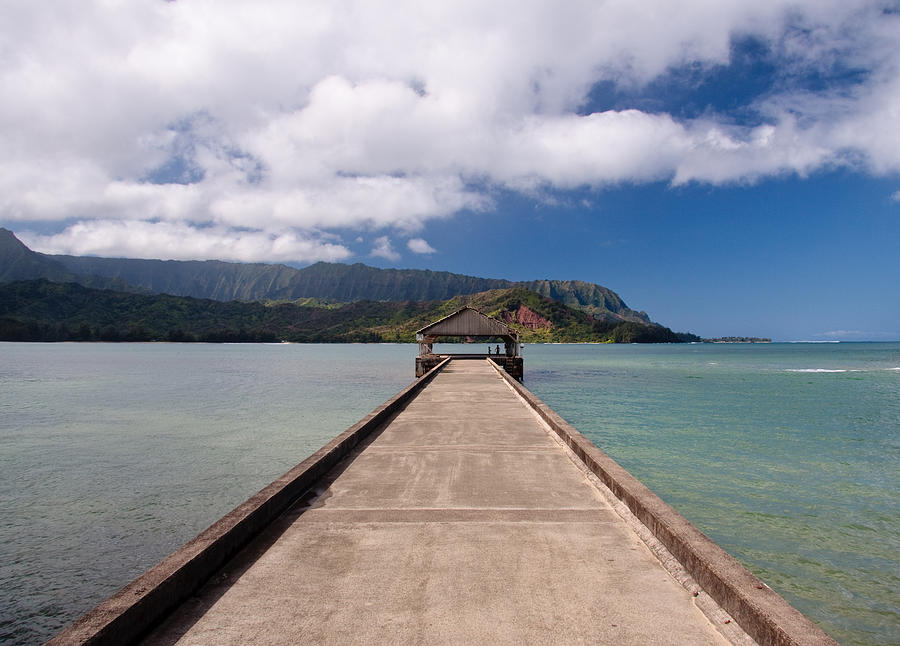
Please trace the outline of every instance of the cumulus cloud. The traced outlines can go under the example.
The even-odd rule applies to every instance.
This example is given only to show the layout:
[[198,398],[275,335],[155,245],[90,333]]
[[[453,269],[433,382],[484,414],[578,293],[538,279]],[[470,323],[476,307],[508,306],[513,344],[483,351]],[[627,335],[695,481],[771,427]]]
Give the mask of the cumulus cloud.
[[431,254],[437,251],[425,240],[421,238],[411,238],[407,243],[408,248],[415,253],[420,254]]
[[[30,222],[59,223],[57,234],[30,237],[41,251],[119,255],[308,261],[349,256],[340,236],[368,232],[415,235],[432,219],[492,210],[497,190],[531,191],[654,181],[728,183],[841,166],[878,174],[900,172],[900,50],[900,16],[869,0],[655,1],[623,3],[406,2],[242,2],[112,3],[99,0],[50,4],[9,0],[0,31],[0,220],[27,231]],[[781,66],[773,89],[740,108],[760,116],[753,123],[713,110],[693,118],[642,108],[591,106],[590,90],[602,81],[626,94],[685,66],[702,71],[728,66],[735,38],[757,38]],[[372,252],[393,261],[401,257],[384,234]],[[838,77],[814,88],[791,79]],[[407,250],[426,254],[424,239],[410,238]],[[833,70],[859,70],[851,82]]]
[[378,257],[393,261],[399,260],[401,256],[393,247],[391,242],[388,236],[382,236],[375,239],[372,250],[370,254],[373,257]]
[[236,231],[221,227],[194,227],[181,223],[130,221],[88,221],[69,226],[59,234],[43,235],[26,232],[19,236],[30,248],[39,248],[48,253],[106,256],[119,256],[133,258],[183,260],[210,258],[241,262],[250,262],[339,261],[350,257],[350,251],[342,245],[320,239],[305,238],[290,230],[276,234],[259,231]]

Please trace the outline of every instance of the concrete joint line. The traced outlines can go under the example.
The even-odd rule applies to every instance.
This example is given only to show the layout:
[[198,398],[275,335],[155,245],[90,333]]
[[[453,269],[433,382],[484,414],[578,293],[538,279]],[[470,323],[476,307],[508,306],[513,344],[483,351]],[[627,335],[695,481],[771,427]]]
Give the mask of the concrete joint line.
[[628,508],[587,466],[520,394],[517,390],[507,383],[507,385],[514,394],[530,411],[541,427],[546,431],[574,465],[596,489],[616,513],[647,547],[670,575],[694,597],[694,603],[709,620],[712,625],[730,642],[736,646],[758,646],[757,642],[751,638],[715,600],[705,593],[699,585],[680,563],[638,518]]
[[133,581],[127,584],[47,642],[48,646],[95,644],[123,645],[136,642],[197,590],[223,565],[303,496],[332,468],[358,445],[360,441],[385,424],[448,365],[450,358],[443,361],[276,480],[271,483]]
[[[727,626],[738,624],[747,638],[765,646],[838,646],[836,642],[687,520],[597,447],[520,383],[509,377],[495,366],[498,375],[542,423],[543,427],[568,451],[574,462],[596,479],[600,493],[607,492],[616,502],[613,509],[626,511],[660,546],[703,593],[696,597],[701,610],[708,604],[700,597],[705,595],[724,613],[734,618]],[[713,616],[707,615],[719,629],[716,610],[712,609]],[[669,559],[659,558],[664,567]]]

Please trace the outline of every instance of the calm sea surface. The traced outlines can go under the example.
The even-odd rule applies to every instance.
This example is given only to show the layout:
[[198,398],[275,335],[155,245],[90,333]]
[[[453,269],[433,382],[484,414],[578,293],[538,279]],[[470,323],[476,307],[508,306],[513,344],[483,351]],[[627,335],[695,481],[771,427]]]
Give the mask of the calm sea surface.
[[[412,380],[414,345],[0,344],[0,643],[29,644],[43,641],[345,429]],[[527,346],[525,353],[525,383],[532,391],[843,644],[900,643],[900,344],[774,344],[770,345],[573,345]]]

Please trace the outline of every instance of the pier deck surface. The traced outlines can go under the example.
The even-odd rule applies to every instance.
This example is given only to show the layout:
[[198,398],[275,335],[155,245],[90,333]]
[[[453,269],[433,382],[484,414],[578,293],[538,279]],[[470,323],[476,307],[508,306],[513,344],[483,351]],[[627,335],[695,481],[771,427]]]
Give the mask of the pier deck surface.
[[299,504],[280,518],[144,641],[148,644],[292,644],[296,643],[391,644],[721,644],[728,643],[696,606],[690,593],[675,581],[515,393],[486,361],[454,360],[384,428],[337,466],[321,484],[318,497]]

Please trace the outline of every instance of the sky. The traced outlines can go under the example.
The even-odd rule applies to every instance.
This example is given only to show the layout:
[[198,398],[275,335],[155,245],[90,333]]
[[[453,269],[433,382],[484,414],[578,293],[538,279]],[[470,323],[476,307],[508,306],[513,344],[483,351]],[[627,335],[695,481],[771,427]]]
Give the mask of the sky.
[[430,269],[513,280],[572,279],[603,284],[661,324],[706,336],[765,336],[780,340],[900,340],[900,2],[852,0],[634,0],[449,2],[158,0],[4,1],[0,9],[0,223],[37,251],[78,255],[284,263],[300,267],[319,261]]

